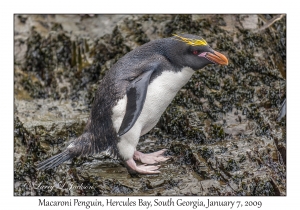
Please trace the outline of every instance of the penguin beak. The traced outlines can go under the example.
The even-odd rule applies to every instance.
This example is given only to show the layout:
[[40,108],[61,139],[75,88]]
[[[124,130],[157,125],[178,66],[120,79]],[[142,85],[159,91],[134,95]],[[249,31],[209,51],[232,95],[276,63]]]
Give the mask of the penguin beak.
[[216,64],[224,65],[228,65],[228,59],[222,54],[216,51],[212,51],[214,52],[207,52],[205,56],[206,58]]

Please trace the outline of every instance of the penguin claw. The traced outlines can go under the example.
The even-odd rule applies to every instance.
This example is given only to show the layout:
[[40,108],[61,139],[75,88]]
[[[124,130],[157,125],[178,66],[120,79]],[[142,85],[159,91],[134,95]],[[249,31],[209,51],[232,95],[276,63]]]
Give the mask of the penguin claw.
[[161,149],[163,150],[159,150],[159,151],[147,154],[144,155],[146,155],[159,156],[163,154],[168,150],[166,149]]
[[125,164],[130,174],[136,174],[134,173],[143,174],[157,174],[161,173],[161,172],[157,170],[159,169],[160,165],[146,165],[148,164],[138,165],[140,166],[136,165],[136,164],[133,159],[130,159],[126,161]]
[[158,171],[158,170],[160,166],[157,165],[157,166],[139,165],[141,166],[137,166],[136,168],[136,172],[140,173],[141,174],[151,174],[160,173],[160,171]]
[[170,159],[172,157],[166,157],[162,155],[168,150],[166,149],[162,149],[162,150],[155,152],[147,154],[141,153],[143,152],[135,151],[134,156],[134,160],[140,161],[141,162],[145,164],[155,164],[157,163],[166,161]]

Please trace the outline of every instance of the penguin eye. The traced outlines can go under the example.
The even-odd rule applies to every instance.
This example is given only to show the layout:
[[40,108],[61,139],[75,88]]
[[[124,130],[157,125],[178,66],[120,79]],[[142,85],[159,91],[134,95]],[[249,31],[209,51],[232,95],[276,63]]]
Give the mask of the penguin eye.
[[132,81],[136,78],[135,77],[131,77],[127,80]]
[[199,51],[198,50],[194,50],[193,53],[194,55],[198,55],[199,53]]

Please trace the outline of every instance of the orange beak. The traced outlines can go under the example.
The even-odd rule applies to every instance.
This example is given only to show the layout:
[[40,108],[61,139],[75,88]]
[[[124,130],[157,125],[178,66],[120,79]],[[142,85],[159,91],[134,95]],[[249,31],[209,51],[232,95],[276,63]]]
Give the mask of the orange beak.
[[228,59],[222,54],[216,51],[215,51],[212,53],[208,52],[205,57],[211,61],[217,64],[224,65],[228,65]]

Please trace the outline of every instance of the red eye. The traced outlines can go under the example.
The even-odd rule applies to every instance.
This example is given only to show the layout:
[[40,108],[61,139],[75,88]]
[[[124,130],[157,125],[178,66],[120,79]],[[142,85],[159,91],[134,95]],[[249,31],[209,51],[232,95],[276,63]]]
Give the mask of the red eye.
[[196,50],[194,50],[193,53],[194,55],[198,55],[199,52]]

